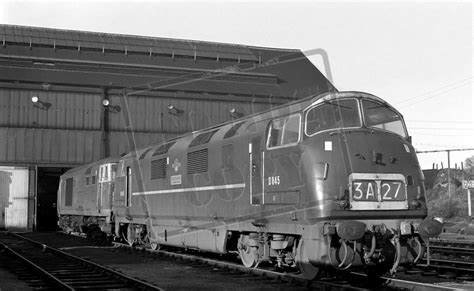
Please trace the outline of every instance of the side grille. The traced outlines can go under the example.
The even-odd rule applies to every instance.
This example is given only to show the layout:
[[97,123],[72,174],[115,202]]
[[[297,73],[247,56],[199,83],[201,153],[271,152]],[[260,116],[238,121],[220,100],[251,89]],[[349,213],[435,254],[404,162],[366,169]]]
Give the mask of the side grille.
[[232,126],[225,134],[223,138],[226,139],[234,136],[240,127],[242,126],[244,122],[239,122],[241,123],[238,123]]
[[222,165],[227,168],[232,167],[233,165],[233,145],[231,144],[227,145],[222,147]]
[[162,145],[156,149],[156,150],[153,154],[153,156],[155,156],[167,153],[170,148],[177,142],[175,141],[173,141]]
[[203,173],[208,171],[208,149],[204,149],[192,152],[191,152],[187,154],[187,174],[192,174]]
[[150,147],[149,149],[145,150],[140,156],[139,158],[140,160],[144,159],[146,155],[151,149]]
[[211,131],[200,134],[194,138],[190,144],[189,145],[190,148],[193,147],[200,145],[202,145],[208,143],[212,137],[218,130],[213,130],[215,131]]
[[151,162],[151,180],[160,179],[166,178],[166,172],[167,160],[166,158],[162,158],[162,159],[155,160]]
[[74,179],[72,178],[68,178],[67,180],[66,178],[66,183],[65,200],[65,206],[72,206],[73,194],[73,187]]

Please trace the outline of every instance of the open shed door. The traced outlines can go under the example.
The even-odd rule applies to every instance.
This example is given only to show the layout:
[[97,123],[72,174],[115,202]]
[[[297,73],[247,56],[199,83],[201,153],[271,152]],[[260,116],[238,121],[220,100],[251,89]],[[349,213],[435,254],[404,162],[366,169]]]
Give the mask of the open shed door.
[[28,210],[29,200],[29,172],[28,168],[16,167],[0,167],[0,200],[1,212],[0,225],[9,230],[28,230],[29,228],[28,220],[29,216]]

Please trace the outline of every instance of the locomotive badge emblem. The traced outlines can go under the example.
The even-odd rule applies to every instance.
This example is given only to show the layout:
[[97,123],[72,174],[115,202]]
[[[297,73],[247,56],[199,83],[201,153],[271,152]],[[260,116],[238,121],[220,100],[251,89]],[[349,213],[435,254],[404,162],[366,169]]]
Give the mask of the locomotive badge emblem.
[[177,158],[176,158],[173,163],[172,165],[172,169],[173,168],[175,172],[177,172],[179,168],[181,165],[181,164]]

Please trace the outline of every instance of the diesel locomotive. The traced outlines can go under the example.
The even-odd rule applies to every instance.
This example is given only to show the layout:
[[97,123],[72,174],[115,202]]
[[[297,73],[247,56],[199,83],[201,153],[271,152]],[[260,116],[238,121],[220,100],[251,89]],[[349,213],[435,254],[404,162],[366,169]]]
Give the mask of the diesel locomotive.
[[91,228],[98,228],[132,244],[147,243],[154,249],[166,245],[219,253],[236,253],[246,267],[252,268],[263,262],[271,262],[277,266],[298,268],[306,278],[315,278],[323,267],[343,269],[363,266],[394,273],[399,265],[416,262],[424,253],[423,240],[438,235],[441,229],[437,222],[427,218],[424,178],[402,116],[395,108],[376,96],[360,92],[331,92],[296,101],[268,111],[195,132],[132,152],[119,158],[111,158],[74,169],[62,175],[58,198],[59,226],[68,231],[85,231]]

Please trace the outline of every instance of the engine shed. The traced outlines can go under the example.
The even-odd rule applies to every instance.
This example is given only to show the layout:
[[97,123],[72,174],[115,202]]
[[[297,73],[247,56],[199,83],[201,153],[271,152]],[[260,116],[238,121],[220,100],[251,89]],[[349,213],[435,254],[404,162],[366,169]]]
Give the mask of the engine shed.
[[302,97],[337,90],[300,50],[256,47],[252,46],[140,36],[7,25],[0,26],[0,229],[31,230],[46,230],[56,228],[56,196],[60,175],[70,168],[111,156],[119,156],[132,150],[168,139],[184,133],[194,131],[271,108]]

